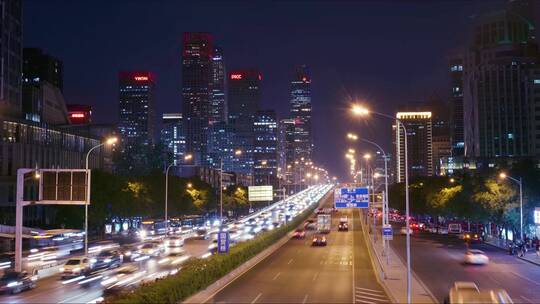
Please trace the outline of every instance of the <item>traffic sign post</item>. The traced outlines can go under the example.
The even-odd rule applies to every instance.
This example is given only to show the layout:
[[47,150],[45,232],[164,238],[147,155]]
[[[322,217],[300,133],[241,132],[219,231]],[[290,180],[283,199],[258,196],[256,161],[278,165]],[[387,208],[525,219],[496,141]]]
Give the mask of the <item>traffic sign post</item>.
[[218,253],[222,254],[227,253],[229,252],[230,238],[229,232],[227,231],[219,231],[218,236]]
[[335,209],[354,208],[369,208],[369,195],[367,187],[362,187],[348,188],[344,188],[336,189],[334,193],[335,205]]
[[383,226],[382,230],[383,240],[393,240],[393,230],[391,225],[387,224]]

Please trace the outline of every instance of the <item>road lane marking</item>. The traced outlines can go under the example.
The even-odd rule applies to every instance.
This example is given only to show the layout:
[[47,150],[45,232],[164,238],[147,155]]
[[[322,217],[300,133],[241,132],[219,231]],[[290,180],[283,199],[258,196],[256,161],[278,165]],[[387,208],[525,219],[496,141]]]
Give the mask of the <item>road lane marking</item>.
[[293,262],[293,259],[290,259],[287,264],[289,265],[290,264]]
[[254,299],[251,303],[251,304],[256,303],[256,302],[262,295],[262,293],[259,293]]
[[274,277],[272,280],[275,280],[280,276],[281,272],[278,272]]
[[371,304],[377,304],[377,302],[373,302],[360,299],[358,299],[359,304],[360,303]]
[[319,274],[319,272],[318,272],[314,274],[312,281],[315,281],[317,278]]
[[355,294],[355,275],[354,256],[355,247],[354,242],[354,210],[352,211],[351,220],[352,240],[352,285],[353,299],[353,303],[357,302],[356,301]]
[[527,297],[520,295],[521,298],[530,303],[534,303],[534,301],[531,301],[533,300],[527,298]]
[[362,295],[356,295],[355,298],[366,299],[372,300],[375,301],[384,301],[387,299],[381,300],[383,299],[375,298],[371,297]]
[[372,293],[365,292],[359,291],[357,291],[356,294],[356,296],[361,296],[366,295],[380,298],[387,299],[387,297],[383,295],[379,295]]
[[518,274],[518,273],[512,271],[509,273],[511,273],[518,277],[528,281],[539,286],[540,286],[540,283],[539,283],[524,276]]
[[304,297],[303,301],[301,302],[304,304],[306,303],[308,298],[308,294],[307,293]]
[[373,292],[380,293],[384,293],[383,291],[372,289],[364,288],[360,287],[356,287],[356,289],[368,291]]

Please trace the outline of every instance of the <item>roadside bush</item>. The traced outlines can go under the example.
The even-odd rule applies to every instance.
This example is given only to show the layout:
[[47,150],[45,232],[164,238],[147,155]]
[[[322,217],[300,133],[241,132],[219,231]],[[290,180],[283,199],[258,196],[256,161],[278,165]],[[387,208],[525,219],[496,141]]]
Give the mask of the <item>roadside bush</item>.
[[311,214],[318,204],[314,204],[290,222],[282,226],[275,230],[263,233],[251,240],[239,243],[230,248],[229,254],[221,255],[217,254],[205,259],[199,259],[193,258],[187,261],[182,265],[182,269],[176,274],[153,283],[142,286],[130,293],[111,298],[106,298],[106,303],[177,303],[202,290],[221,278],[253,257],[283,237],[290,231],[299,225]]

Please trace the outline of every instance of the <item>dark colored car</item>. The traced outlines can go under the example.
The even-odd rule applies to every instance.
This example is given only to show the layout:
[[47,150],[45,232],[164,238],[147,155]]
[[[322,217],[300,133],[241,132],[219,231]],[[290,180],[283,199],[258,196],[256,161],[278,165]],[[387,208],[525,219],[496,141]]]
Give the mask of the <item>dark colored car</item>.
[[106,250],[101,252],[100,252],[96,258],[95,266],[93,267],[98,268],[110,268],[119,267],[123,262],[123,254],[116,250]]
[[292,237],[295,239],[304,239],[306,234],[305,231],[306,230],[300,229],[296,229],[295,232],[294,232]]
[[312,241],[312,246],[326,246],[327,244],[326,238],[325,236],[317,235],[319,236],[315,236]]
[[36,284],[32,276],[23,271],[24,272],[10,272],[5,273],[0,279],[0,293],[9,293],[13,294],[18,293],[22,291],[31,289],[36,287]]
[[348,231],[348,223],[346,222],[340,222],[338,226],[338,231]]

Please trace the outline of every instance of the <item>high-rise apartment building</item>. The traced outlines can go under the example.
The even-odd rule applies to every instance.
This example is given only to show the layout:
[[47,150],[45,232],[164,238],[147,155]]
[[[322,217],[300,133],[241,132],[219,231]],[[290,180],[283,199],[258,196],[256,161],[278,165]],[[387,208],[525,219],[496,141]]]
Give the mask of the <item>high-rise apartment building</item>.
[[214,66],[213,55],[214,51],[213,38],[209,33],[188,32],[183,34],[182,65],[182,107],[186,136],[186,148],[188,152],[194,154],[194,160],[195,164],[206,163],[207,151],[207,139],[209,123],[212,116],[212,108],[213,94],[212,85],[214,80],[213,75],[213,70]]
[[239,149],[243,150],[241,167],[237,169],[242,173],[252,173],[253,163],[253,149],[254,139],[253,128],[255,115],[259,108],[261,96],[261,88],[262,74],[256,69],[244,69],[240,70],[233,70],[228,73],[228,111],[229,123],[233,126]]
[[295,155],[298,159],[303,158],[307,160],[312,160],[313,144],[313,138],[311,117],[312,115],[311,92],[311,76],[307,66],[302,65],[297,67],[296,67],[291,84],[291,93],[290,97],[291,113],[291,117],[295,122]]
[[212,58],[212,94],[211,111],[210,124],[223,121],[227,121],[227,107],[225,89],[226,72],[225,67],[222,48],[218,47],[214,47],[214,50]]
[[184,130],[183,118],[182,113],[164,113],[162,116],[161,140],[166,150],[172,157],[174,164],[179,164],[183,163],[186,152],[186,141],[185,137]]
[[274,110],[256,111],[253,128],[254,134],[254,139],[253,160],[254,164],[253,171],[253,180],[255,185],[272,185],[277,186],[278,152],[278,130],[276,114]]
[[125,71],[119,73],[119,124],[118,126],[122,141],[122,150],[129,150],[139,145],[151,145],[155,143],[154,135],[155,129],[155,124],[154,77],[150,72],[144,71]]
[[36,48],[23,48],[23,83],[37,83],[45,81],[56,87],[61,91],[63,91],[63,65],[62,61],[46,53],[42,49]]
[[[407,148],[409,172],[409,176],[433,176],[432,141],[432,113],[427,111],[425,112],[398,112],[395,117],[402,121],[407,131]],[[396,178],[396,182],[403,182],[405,175],[405,148],[404,133],[401,126],[398,131],[395,124],[393,128],[395,158]]]

